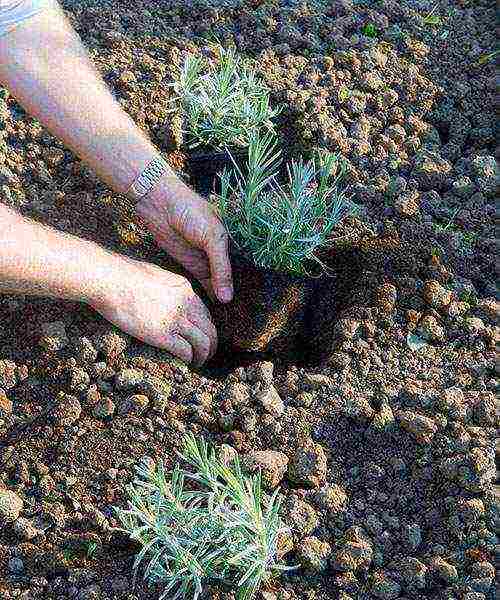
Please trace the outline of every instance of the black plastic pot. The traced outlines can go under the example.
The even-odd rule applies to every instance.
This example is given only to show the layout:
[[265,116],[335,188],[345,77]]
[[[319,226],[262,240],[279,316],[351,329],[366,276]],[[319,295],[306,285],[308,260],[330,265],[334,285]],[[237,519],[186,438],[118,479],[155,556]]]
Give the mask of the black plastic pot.
[[214,303],[211,307],[212,315],[219,334],[219,339],[226,349],[241,352],[259,352],[285,355],[300,352],[304,343],[305,323],[310,301],[323,278],[300,276],[258,267],[240,255],[233,252],[231,258],[234,288],[234,300],[228,304]]
[[[206,196],[213,192],[215,188],[217,178],[217,174],[222,172],[225,167],[233,168],[233,163],[227,151],[215,152],[206,151],[208,152],[194,152],[188,155],[186,167],[190,185],[199,193]],[[244,150],[235,149],[231,151],[231,155],[238,165],[242,172],[246,171],[248,153]]]

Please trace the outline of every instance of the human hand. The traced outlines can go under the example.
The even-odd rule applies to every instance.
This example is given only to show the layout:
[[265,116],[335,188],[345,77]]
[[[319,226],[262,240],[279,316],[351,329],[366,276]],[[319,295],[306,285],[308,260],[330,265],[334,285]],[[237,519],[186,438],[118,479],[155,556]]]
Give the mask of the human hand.
[[228,252],[228,237],[225,229],[212,206],[172,174],[166,176],[146,197],[139,202],[137,209],[138,213],[144,220],[160,246],[196,278],[207,291],[214,293],[221,302],[228,302],[232,300],[233,292],[231,269]]
[[110,259],[114,262],[108,269],[109,276],[104,289],[100,289],[98,298],[87,302],[105,318],[127,333],[150,345],[166,350],[185,361],[199,366],[214,354],[217,344],[217,334],[207,309],[195,293],[186,278],[149,263],[138,261],[118,255],[113,255]]

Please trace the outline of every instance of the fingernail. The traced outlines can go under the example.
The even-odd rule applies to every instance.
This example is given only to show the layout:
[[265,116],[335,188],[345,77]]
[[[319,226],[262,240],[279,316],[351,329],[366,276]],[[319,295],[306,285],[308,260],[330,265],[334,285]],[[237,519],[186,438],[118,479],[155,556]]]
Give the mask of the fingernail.
[[218,290],[218,297],[221,302],[226,303],[231,301],[233,297],[233,289],[230,287],[223,287]]

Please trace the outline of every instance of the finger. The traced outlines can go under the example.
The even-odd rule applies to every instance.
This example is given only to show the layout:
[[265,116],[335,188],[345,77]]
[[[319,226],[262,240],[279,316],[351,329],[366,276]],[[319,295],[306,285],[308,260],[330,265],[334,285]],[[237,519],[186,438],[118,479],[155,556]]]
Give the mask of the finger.
[[166,349],[173,354],[185,362],[190,363],[193,361],[193,350],[191,344],[178,333],[174,332],[167,334],[165,339]]
[[189,312],[186,317],[189,321],[198,327],[204,333],[208,336],[210,343],[209,359],[214,355],[217,348],[217,331],[213,323],[209,312],[203,304],[203,312],[200,314],[196,309]]
[[181,236],[176,232],[167,224],[163,224],[161,229],[153,224],[149,227],[155,236],[156,241],[160,247],[164,250],[196,278],[202,282],[203,279],[208,279],[210,275],[210,269],[206,254],[202,251],[192,246]]
[[208,240],[207,255],[209,260],[212,285],[217,296],[220,301],[226,303],[231,301],[233,296],[233,286],[230,262],[228,248],[228,236],[221,224]]
[[209,336],[202,331],[199,327],[187,319],[182,317],[176,324],[175,326],[178,332],[183,338],[189,342],[193,350],[193,363],[198,366],[201,366],[210,357],[211,344]]

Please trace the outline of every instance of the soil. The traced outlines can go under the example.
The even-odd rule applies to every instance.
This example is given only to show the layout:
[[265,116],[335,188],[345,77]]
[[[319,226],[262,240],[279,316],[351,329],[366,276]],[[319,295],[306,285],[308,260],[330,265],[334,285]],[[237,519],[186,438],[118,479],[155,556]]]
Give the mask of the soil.
[[[247,465],[262,464],[272,486],[280,485],[285,496],[284,519],[292,529],[287,563],[301,565],[259,593],[262,600],[337,600],[400,599],[493,600],[495,587],[494,555],[499,516],[495,461],[497,425],[495,351],[499,307],[495,279],[494,196],[498,178],[494,127],[495,5],[490,0],[270,1],[66,1],[61,2],[119,102],[179,169],[183,167],[179,116],[169,113],[169,83],[186,50],[210,53],[209,40],[235,43],[268,82],[275,102],[286,103],[279,123],[290,157],[320,146],[339,152],[347,159],[352,192],[362,211],[358,226],[374,232],[369,242],[350,238],[352,222],[339,232],[336,253],[355,252],[341,262],[349,283],[340,309],[324,327],[334,341],[325,365],[309,366],[255,356],[194,372],[162,352],[121,334],[89,308],[71,303],[21,297],[0,296],[0,598],[4,599],[155,599],[160,591],[132,581],[133,544],[109,530],[117,523],[111,507],[126,504],[124,487],[134,477],[134,466],[143,456],[164,458],[170,468],[184,431],[233,446]],[[93,174],[2,91],[0,102],[0,192],[2,201],[37,220],[167,268],[172,265],[134,215],[128,201],[105,188]],[[138,391],[122,386],[126,368],[147,372],[151,384]],[[235,598],[230,591],[210,586],[206,598]]]

